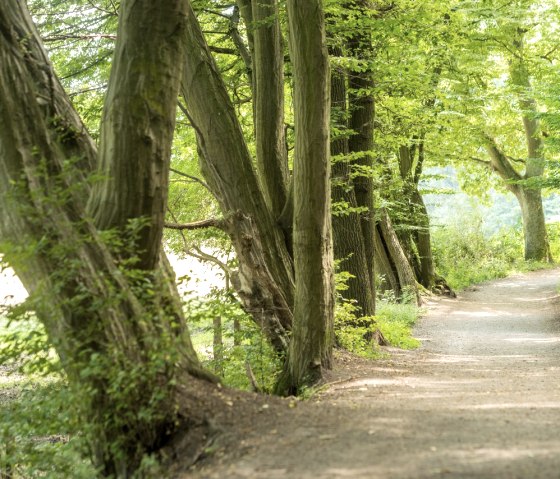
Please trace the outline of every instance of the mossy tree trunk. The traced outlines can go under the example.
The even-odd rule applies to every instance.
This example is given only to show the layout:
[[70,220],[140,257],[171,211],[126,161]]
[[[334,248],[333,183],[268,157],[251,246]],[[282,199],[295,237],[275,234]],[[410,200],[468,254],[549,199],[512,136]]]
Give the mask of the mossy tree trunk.
[[294,196],[293,245],[296,287],[293,332],[284,373],[278,382],[278,391],[284,393],[296,393],[303,387],[321,380],[323,368],[331,368],[333,340],[334,283],[330,199],[330,158],[329,147],[330,95],[330,76],[322,4],[321,0],[287,0],[290,36],[290,51],[294,75],[295,143],[294,168]]
[[[167,178],[177,96],[185,51],[186,1],[174,0],[156,4],[147,0],[123,1],[112,73],[105,104],[99,153],[59,83],[23,1],[7,0],[0,11],[0,152],[0,233],[5,254],[28,290],[35,309],[60,357],[88,427],[84,428],[90,443],[93,459],[103,476],[131,477],[145,453],[155,452],[187,421],[192,425],[208,413],[189,402],[205,387],[197,378],[213,379],[201,367],[192,347],[170,266],[160,248],[167,193]],[[109,239],[127,236],[132,244],[126,249]],[[92,189],[85,178],[96,169],[99,173]]]

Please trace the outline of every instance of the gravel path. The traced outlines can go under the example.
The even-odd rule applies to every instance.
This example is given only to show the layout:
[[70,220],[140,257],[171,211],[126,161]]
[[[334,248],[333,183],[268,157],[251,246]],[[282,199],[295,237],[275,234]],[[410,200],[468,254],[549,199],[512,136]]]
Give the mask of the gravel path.
[[482,285],[463,293],[456,299],[444,299],[432,304],[416,330],[416,336],[423,340],[423,348],[410,352],[395,351],[390,360],[352,363],[345,366],[354,377],[335,384],[317,398],[284,411],[277,408],[269,416],[255,419],[253,430],[239,438],[239,453],[224,451],[187,477],[228,478],[411,478],[560,478],[560,472],[560,335],[560,303],[558,297],[559,269],[520,275]]

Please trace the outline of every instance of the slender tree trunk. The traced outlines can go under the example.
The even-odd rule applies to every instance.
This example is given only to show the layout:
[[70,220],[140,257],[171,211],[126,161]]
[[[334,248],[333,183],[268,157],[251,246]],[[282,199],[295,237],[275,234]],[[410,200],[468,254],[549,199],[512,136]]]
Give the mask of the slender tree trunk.
[[277,0],[259,0],[253,2],[252,8],[254,47],[253,61],[254,81],[253,99],[255,116],[254,121],[256,141],[258,173],[262,183],[265,197],[275,219],[279,218],[286,205],[287,199],[288,172],[287,155],[284,131],[284,89],[282,36],[278,16]]
[[[156,6],[149,0],[122,1],[119,34],[104,118],[101,170],[114,173],[91,192],[92,204],[105,203],[110,225],[122,231],[130,219],[149,218],[132,238],[142,250],[133,272],[126,261],[134,258],[133,252],[108,245],[86,213],[85,206],[90,190],[84,179],[98,163],[95,147],[56,78],[24,2],[7,0],[0,10],[0,163],[0,232],[6,256],[22,280],[78,397],[75,403],[90,425],[86,430],[95,464],[104,476],[131,477],[145,453],[157,451],[186,419],[194,424],[208,413],[199,403],[204,387],[195,377],[212,378],[200,366],[190,340],[171,271],[156,239],[161,237],[166,192],[165,166],[168,162],[184,46],[183,41],[185,2],[172,1]],[[120,176],[134,160],[141,180]],[[144,89],[130,80],[139,76],[145,80]],[[122,111],[128,111],[138,124],[131,124]],[[120,204],[129,194],[135,205]],[[100,214],[96,219],[101,223],[107,220]],[[151,44],[141,42],[149,34]]]
[[321,0],[287,0],[290,34],[290,49],[294,73],[295,135],[294,178],[294,257],[296,288],[293,333],[285,369],[277,385],[277,391],[290,394],[299,391],[301,387],[312,384],[321,379],[323,369],[332,367],[334,287],[332,261],[333,257],[331,231],[329,129],[330,107],[329,63],[326,46],[323,9]]
[[213,349],[214,371],[218,376],[223,376],[224,372],[223,366],[224,356],[223,351],[224,347],[223,340],[223,333],[222,316],[216,315],[213,319]]
[[403,226],[406,230],[406,245],[407,255],[416,274],[419,283],[429,290],[433,289],[436,284],[436,276],[431,247],[430,225],[428,213],[418,187],[424,159],[423,139],[419,138],[420,143],[412,148],[407,145],[402,145],[399,149],[399,167],[401,178],[403,182],[403,191],[405,199],[409,201]]

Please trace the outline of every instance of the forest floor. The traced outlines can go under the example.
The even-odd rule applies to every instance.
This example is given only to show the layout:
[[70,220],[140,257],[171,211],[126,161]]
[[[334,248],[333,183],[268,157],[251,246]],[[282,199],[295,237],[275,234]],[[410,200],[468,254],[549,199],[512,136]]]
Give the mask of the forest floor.
[[560,270],[548,270],[519,275],[479,285],[461,293],[456,299],[445,298],[433,301],[415,329],[415,336],[422,340],[423,346],[415,351],[388,350],[388,359],[370,361],[339,353],[329,385],[306,401],[272,398],[223,390],[221,394],[225,410],[215,418],[215,435],[211,436],[190,469],[171,473],[178,478],[260,478],[264,479],[285,478],[411,478],[559,478],[560,474],[560,301],[558,293]]

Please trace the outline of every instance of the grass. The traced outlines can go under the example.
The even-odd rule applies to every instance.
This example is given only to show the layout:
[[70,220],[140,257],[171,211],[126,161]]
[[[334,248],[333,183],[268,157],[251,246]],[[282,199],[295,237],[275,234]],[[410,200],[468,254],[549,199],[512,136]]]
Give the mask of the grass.
[[[433,231],[433,244],[434,258],[438,272],[447,282],[452,289],[459,291],[471,285],[507,276],[513,273],[531,271],[554,267],[555,264],[523,260],[523,243],[522,232],[518,229],[512,228],[504,229],[494,236],[486,237],[477,223],[471,224],[467,223],[461,227],[451,226]],[[560,226],[550,224],[549,233],[552,254],[554,258],[558,259],[560,254]]]
[[412,336],[412,328],[416,322],[420,314],[420,310],[415,304],[403,304],[384,302],[379,302],[377,308],[376,321],[379,328],[387,340],[392,346],[404,349],[414,349],[419,347],[421,343]]

